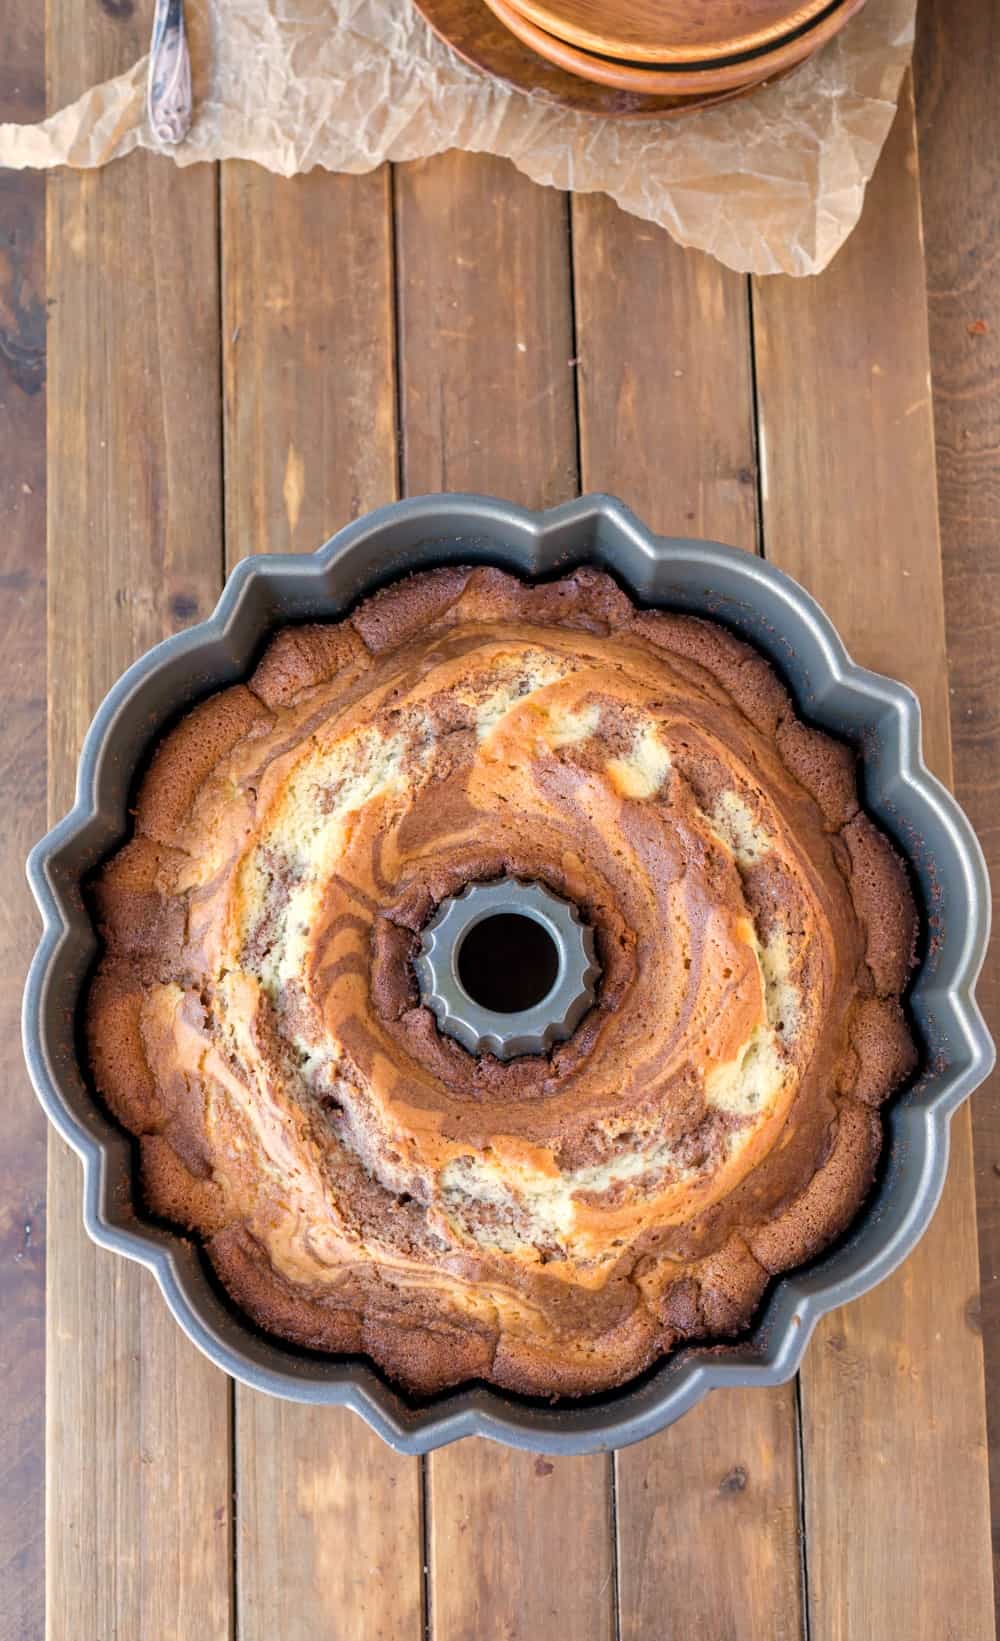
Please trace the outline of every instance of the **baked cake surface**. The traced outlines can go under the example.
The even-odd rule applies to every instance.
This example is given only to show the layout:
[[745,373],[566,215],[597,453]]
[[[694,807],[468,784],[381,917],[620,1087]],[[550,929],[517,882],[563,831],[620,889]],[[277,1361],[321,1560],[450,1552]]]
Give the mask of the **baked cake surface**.
[[[808,1259],[848,1224],[870,1186],[882,1136],[877,1105],[909,1076],[917,1059],[900,1001],[912,965],[917,923],[904,866],[889,842],[859,808],[851,751],[797,719],[786,691],[762,657],[711,621],[637,609],[608,576],[587,569],[535,588],[491,568],[418,574],[368,599],[344,622],[279,630],[252,677],[195,707],[161,743],[137,794],[134,836],[103,866],[92,889],[103,954],[85,1004],[89,1061],[99,1093],[140,1142],[143,1197],[149,1209],[198,1235],[231,1297],[266,1331],[320,1351],[366,1354],[406,1388],[425,1393],[476,1377],[531,1394],[581,1394],[621,1383],[684,1340],[729,1336],[748,1323],[772,1275]],[[447,895],[506,874],[539,882],[573,903],[594,930],[602,974],[595,1004],[570,1038],[544,1057],[476,1058],[438,1031],[413,978],[420,931]]]

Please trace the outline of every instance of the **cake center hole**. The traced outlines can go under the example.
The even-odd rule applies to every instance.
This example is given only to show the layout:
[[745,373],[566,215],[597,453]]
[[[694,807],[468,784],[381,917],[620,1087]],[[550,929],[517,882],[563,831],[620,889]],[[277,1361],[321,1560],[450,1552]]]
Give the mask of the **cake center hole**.
[[512,913],[498,913],[480,920],[470,928],[459,949],[457,963],[459,978],[468,996],[485,1009],[502,1014],[516,1013],[532,1008],[543,1000],[553,988],[559,972],[559,952],[555,941],[543,924],[531,917]]

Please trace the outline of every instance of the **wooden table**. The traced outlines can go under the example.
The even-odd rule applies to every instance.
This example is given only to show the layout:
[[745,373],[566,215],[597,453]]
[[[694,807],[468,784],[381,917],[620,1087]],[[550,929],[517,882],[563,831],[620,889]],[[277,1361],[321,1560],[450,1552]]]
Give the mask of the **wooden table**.
[[[999,123],[990,75],[999,11],[984,0],[924,0],[917,71],[921,174],[909,85],[858,231],[822,279],[746,281],[608,203],[536,188],[503,162],[454,154],[360,178],[314,174],[285,182],[245,164],[186,169],[138,154],[97,174],[0,175],[0,650],[4,787],[1,1202],[0,1641],[39,1637],[47,1579],[48,1635],[59,1641],[501,1640],[983,1640],[994,1635],[984,1350],[989,1388],[1000,1384],[1000,1107],[995,1084],[957,1117],[947,1191],[930,1233],[897,1276],[820,1327],[797,1382],[771,1392],[720,1392],[672,1429],[613,1458],[546,1460],[466,1441],[421,1461],[394,1456],[350,1413],[285,1405],[233,1386],[184,1342],[147,1275],[89,1246],[80,1229],[80,1168],[60,1142],[47,1142],[15,1041],[19,982],[37,930],[20,879],[26,847],[70,803],[77,746],[96,703],[118,672],[151,642],[210,611],[228,567],[249,551],[311,549],[348,518],[403,493],[471,487],[542,507],[587,488],[617,491],[657,530],[716,537],[767,554],[819,595],[860,661],[907,678],[922,696],[929,763],[956,783],[997,866],[1000,726],[1000,415],[990,395],[1000,363]],[[29,0],[0,0],[0,117],[31,119],[70,97],[135,60],[149,27],[146,0],[49,0],[48,51]],[[981,992],[998,1028],[1000,968],[994,958]],[[50,1461],[43,1547],[43,1433]]]

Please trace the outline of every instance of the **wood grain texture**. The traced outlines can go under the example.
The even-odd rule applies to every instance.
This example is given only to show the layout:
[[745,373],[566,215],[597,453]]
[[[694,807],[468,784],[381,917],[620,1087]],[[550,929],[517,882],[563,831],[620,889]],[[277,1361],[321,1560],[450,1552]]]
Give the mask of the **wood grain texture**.
[[[441,488],[493,492],[532,507],[550,506],[577,493],[571,298],[566,202],[559,194],[536,188],[504,161],[457,153],[399,168],[396,179],[400,373],[404,436],[404,487],[410,495]],[[607,1459],[546,1460],[465,1440],[431,1455],[427,1462],[431,1587],[430,1616],[432,1641],[534,1641],[543,1634],[572,1636],[575,1641],[610,1641],[614,1622],[610,1474]]]
[[[862,222],[831,268],[820,279],[759,281],[753,293],[762,438],[765,548],[769,557],[803,581],[825,605],[858,660],[905,678],[922,696],[927,760],[946,780],[951,774],[943,609],[913,108],[908,91],[871,188]],[[951,1164],[945,1194],[929,1233],[896,1276],[819,1326],[802,1371],[809,1611],[812,1641],[886,1641],[903,1635],[985,1639],[994,1635],[981,1344],[977,1328],[978,1270],[968,1108],[953,1120]]]
[[430,1597],[431,1636],[449,1641],[474,1641],[495,1637],[499,1641],[541,1641],[542,1637],[595,1638],[608,1641],[614,1636],[614,1561],[609,1478],[611,1458],[544,1457],[516,1452],[480,1440],[465,1441],[432,1457],[429,1518],[433,1573]]
[[[249,551],[311,551],[356,515],[395,499],[396,478],[392,225],[388,172],[355,178],[317,173],[283,180],[247,163],[222,166],[222,246],[227,560],[230,567]],[[423,1593],[420,1464],[392,1453],[360,1420],[346,1410],[297,1407],[237,1386],[236,1444],[238,1629],[241,1641],[313,1641],[317,1636],[414,1641],[422,1636]]]
[[[951,722],[956,792],[975,825],[988,860],[996,896],[1000,878],[1000,349],[1000,283],[997,278],[1000,212],[995,179],[1000,172],[1000,113],[996,105],[994,66],[1000,49],[1000,8],[974,0],[923,0],[918,13],[916,81],[921,191],[926,232],[926,269],[951,701]],[[972,1103],[993,1521],[995,1600],[1000,1580],[1000,1256],[1000,1079],[996,1072]],[[977,992],[993,1037],[1000,1039],[1000,949],[994,939]]]
[[572,340],[565,197],[531,184],[506,161],[457,153],[398,168],[396,189],[400,353],[399,364],[405,493],[470,489],[503,496],[528,506],[547,507],[576,493],[577,479]]
[[[0,173],[0,520],[0,780],[5,798],[0,863],[4,891],[0,912],[0,1107],[3,1113],[3,1142],[0,1148],[0,1310],[4,1319],[0,1352],[0,1641],[37,1641],[44,1624],[44,1423],[46,1122],[30,1088],[20,1049],[18,1020],[22,983],[38,929],[23,874],[23,857],[45,826],[45,179],[28,173]],[[0,120],[34,120],[45,112],[43,19],[10,0],[0,0]]]
[[392,246],[389,168],[359,178],[316,172],[283,180],[250,163],[232,162],[222,166],[222,200],[227,554],[230,565],[250,552],[312,551],[343,524],[395,496],[396,474]]
[[[49,806],[53,819],[70,805],[81,736],[103,693],[133,657],[180,623],[207,612],[219,591],[221,566],[221,483],[216,177],[209,166],[181,172],[168,162],[137,155],[97,173],[52,173],[48,184],[50,408],[48,442],[49,680]],[[89,1244],[81,1224],[80,1166],[55,1135],[50,1139],[47,1376],[47,1634],[55,1641],[74,1638],[224,1641],[230,1634],[231,1496],[228,1382],[181,1335],[150,1276]],[[94,14],[84,30],[69,0],[50,0],[48,27],[50,98],[57,105],[140,54],[147,23],[124,8]]]
[[654,531],[713,538],[753,551],[756,546],[756,480],[747,282],[707,256],[683,251],[660,229],[624,212],[604,195],[575,196],[572,213],[582,479],[583,488],[617,493]]
[[[752,551],[756,545],[756,476],[747,283],[709,258],[681,251],[661,231],[623,213],[604,196],[586,196],[572,201],[582,485],[619,494],[657,532],[716,538]],[[621,1636],[631,1641],[710,1636],[716,1641],[753,1635],[797,1639],[802,1620],[794,1386],[764,1392],[720,1392],[669,1430],[616,1456]]]
[[[213,175],[208,169],[179,173],[167,162],[138,158],[98,173],[56,174],[49,183],[50,268],[49,563],[50,817],[60,816],[72,803],[75,763],[84,731],[104,692],[130,661],[179,622],[209,609],[219,588],[221,542],[217,301]],[[52,1637],[226,1637],[229,1629],[229,1383],[182,1337],[149,1274],[91,1246],[82,1228],[80,1165],[54,1134],[50,1140],[47,1377],[48,1502],[47,1529],[48,1634]],[[145,263],[136,263],[135,244],[144,244]]]
[[768,1390],[718,1391],[664,1433],[617,1455],[617,1518],[620,1573],[620,1635],[623,1641],[687,1641],[694,1636],[733,1641],[759,1636],[771,1641],[799,1641],[803,1637],[794,1386]]
[[326,1641],[421,1641],[423,1592],[419,1460],[399,1457],[347,1410],[311,1408],[283,1402],[240,1388],[237,1404],[238,1541],[237,1547],[238,1633],[241,1641]]

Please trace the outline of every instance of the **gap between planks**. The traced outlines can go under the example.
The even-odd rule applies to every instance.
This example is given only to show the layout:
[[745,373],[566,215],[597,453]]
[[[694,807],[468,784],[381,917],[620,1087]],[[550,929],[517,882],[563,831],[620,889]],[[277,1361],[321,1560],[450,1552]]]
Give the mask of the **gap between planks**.
[[[928,294],[956,790],[978,831],[997,895],[1000,878],[1000,679],[996,634],[1000,631],[1000,290],[996,275],[997,246],[1000,241],[1000,200],[994,183],[1000,167],[1000,126],[994,80],[1000,10],[975,0],[921,0],[915,58],[922,203],[926,224]],[[980,1303],[969,1315],[981,1324],[984,1342],[994,1524],[994,1570],[1000,1569],[1000,1396],[1000,1075],[996,1072],[972,1100],[980,1261]],[[993,1037],[1000,1039],[1000,944],[994,939],[976,990]]]
[[[819,280],[758,280],[753,287],[758,378],[766,464],[763,494],[769,557],[811,589],[837,624],[856,660],[907,680],[921,697],[927,762],[947,781],[951,773],[947,680],[919,188],[912,94],[907,76],[894,126],[870,187],[862,222]],[[920,1634],[984,1638],[994,1635],[981,1341],[968,1314],[979,1284],[968,1106],[953,1117],[950,1168],[940,1207],[923,1241],[894,1276],[820,1324],[806,1355],[801,1374],[810,1619],[814,1641]],[[945,1553],[940,1522],[950,1524]]]
[[[72,805],[74,771],[83,733],[104,692],[134,658],[175,627],[210,612],[219,591],[219,324],[215,181],[211,166],[181,172],[170,162],[138,154],[97,172],[54,171],[47,177],[48,481],[49,816],[52,821]],[[82,1224],[80,1164],[54,1132],[49,1138],[46,1381],[46,1630],[52,1641],[81,1637],[228,1638],[230,1631],[230,1544],[229,1389],[223,1377],[183,1338],[150,1274],[90,1244]],[[149,19],[124,6],[94,11],[82,30],[72,0],[47,0],[46,63],[50,109],[128,68],[147,48]]]
[[[214,179],[209,167],[187,172],[138,154],[124,164],[94,173],[55,173],[48,180],[50,402],[48,420],[49,818],[53,821],[72,805],[75,763],[83,733],[102,695],[127,664],[177,624],[210,611],[218,594],[218,300],[214,229]],[[230,1603],[229,1388],[224,1378],[182,1337],[149,1273],[90,1244],[82,1223],[80,1166],[54,1133],[49,1139],[46,1406],[48,1479],[46,1505],[47,1634],[55,1641],[72,1636],[228,1636]],[[68,15],[59,42],[79,36]],[[90,62],[91,78],[102,78],[103,59]],[[49,66],[59,80],[61,44]],[[143,262],[136,268],[135,243],[143,243]]]
[[[681,251],[656,228],[624,214],[605,197],[586,196],[573,201],[580,382],[582,468],[585,488],[618,492],[653,529],[665,534],[712,537],[754,551],[759,545],[752,347],[747,282],[710,259]],[[720,1391],[665,1432],[617,1455],[621,1629],[628,1641],[664,1641],[674,1637],[758,1634],[798,1641],[802,1628],[795,1391],[788,1385],[771,1391]]]

